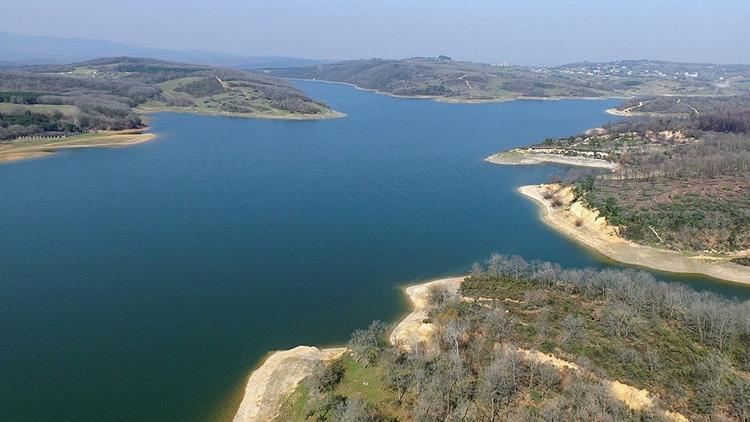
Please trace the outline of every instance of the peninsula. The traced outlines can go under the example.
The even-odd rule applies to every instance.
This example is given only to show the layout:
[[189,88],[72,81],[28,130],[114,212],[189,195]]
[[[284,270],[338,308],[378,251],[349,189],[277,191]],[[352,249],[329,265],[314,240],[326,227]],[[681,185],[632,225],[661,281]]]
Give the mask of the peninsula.
[[0,70],[0,162],[42,156],[64,148],[115,146],[130,145],[152,139],[154,135],[146,133],[142,115],[166,111],[239,117],[300,120],[333,118],[343,116],[322,103],[313,100],[287,82],[265,73],[127,57],[98,59],[74,64],[7,68]]
[[359,88],[399,97],[428,98],[447,102],[468,103],[500,101],[522,98],[532,99],[587,98],[634,98],[678,95],[709,96],[730,96],[745,93],[744,83],[750,76],[750,65],[714,65],[645,60],[624,60],[601,63],[576,63],[553,67],[533,67],[458,61],[446,56],[432,57],[416,57],[398,60],[372,59],[352,60],[305,67],[269,69],[270,73],[281,77],[327,81],[351,84]]
[[523,187],[518,190],[543,208],[543,220],[560,232],[616,261],[670,272],[702,274],[739,283],[750,283],[750,190],[750,110],[750,100],[745,97],[694,97],[658,98],[627,103],[617,108],[623,113],[633,114],[635,110],[643,110],[638,118],[613,123],[568,138],[548,139],[538,144],[492,155],[486,160],[495,164],[510,165],[550,162],[610,170],[591,174],[579,173],[553,183]]
[[[413,309],[388,335],[384,325],[375,321],[369,328],[355,331],[346,348],[324,349],[303,346],[273,354],[251,375],[235,421],[372,420],[446,420],[462,417],[469,420],[500,420],[536,416],[545,420],[590,420],[604,417],[687,421],[709,414],[733,418],[746,413],[749,372],[740,363],[749,356],[744,344],[747,328],[738,322],[748,318],[747,304],[729,301],[710,294],[700,294],[687,288],[658,282],[646,273],[632,270],[611,271],[569,270],[547,262],[527,262],[521,258],[493,255],[487,262],[475,265],[471,275],[428,282],[406,288]],[[703,309],[710,309],[716,323],[700,327]]]

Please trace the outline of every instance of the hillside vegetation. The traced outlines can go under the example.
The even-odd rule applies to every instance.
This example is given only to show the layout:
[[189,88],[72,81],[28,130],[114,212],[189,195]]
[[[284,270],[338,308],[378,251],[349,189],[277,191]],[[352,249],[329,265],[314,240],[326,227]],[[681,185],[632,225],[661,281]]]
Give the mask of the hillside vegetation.
[[712,113],[724,109],[731,109],[746,108],[750,107],[750,95],[744,94],[742,95],[721,97],[709,96],[683,96],[645,97],[632,99],[624,102],[616,107],[616,110],[623,111],[627,111],[631,114],[672,115],[695,115],[705,113]]
[[113,130],[137,128],[143,124],[138,112],[166,110],[265,117],[290,117],[313,118],[333,113],[326,105],[314,101],[285,81],[262,73],[125,57],[101,59],[69,65],[59,65],[0,70],[0,140],[34,135],[57,136],[104,129]]
[[530,147],[513,150],[510,154],[529,156],[552,154],[557,156],[593,158],[619,164],[613,173],[586,176],[579,171],[567,176],[567,182],[574,185],[577,197],[599,212],[623,237],[637,242],[679,251],[723,254],[737,258],[736,262],[745,264],[750,253],[750,104],[745,97],[691,98],[689,104],[703,106],[699,113],[673,113],[673,98],[654,99],[653,113],[640,117],[612,123],[576,136],[548,140]]
[[349,83],[364,88],[401,96],[427,96],[459,101],[476,101],[505,99],[519,97],[595,97],[663,95],[728,95],[745,92],[750,88],[750,66],[688,64],[652,61],[622,61],[606,63],[581,63],[551,68],[494,65],[470,62],[454,61],[446,56],[435,58],[414,58],[399,60],[372,59],[348,61],[301,68],[274,69],[272,73],[284,77],[310,79]]
[[750,302],[739,303],[677,285],[657,282],[647,273],[631,270],[565,270],[554,264],[495,255],[486,263],[475,266],[471,275],[462,283],[460,294],[438,287],[431,292],[429,320],[438,348],[398,349],[383,342],[385,327],[377,322],[352,334],[348,355],[328,366],[322,366],[288,398],[279,420],[358,421],[509,421],[724,420],[748,421],[750,412]]

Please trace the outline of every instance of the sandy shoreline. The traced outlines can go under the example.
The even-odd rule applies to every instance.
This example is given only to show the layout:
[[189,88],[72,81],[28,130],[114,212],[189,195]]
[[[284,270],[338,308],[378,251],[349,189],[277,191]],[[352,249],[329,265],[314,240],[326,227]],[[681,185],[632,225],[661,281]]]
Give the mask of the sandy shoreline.
[[549,200],[543,198],[548,185],[521,186],[518,191],[540,207],[543,221],[559,232],[601,254],[611,259],[623,263],[668,272],[686,274],[700,274],[723,280],[744,284],[750,284],[750,268],[730,262],[730,258],[709,256],[686,256],[679,252],[656,248],[631,242],[618,236],[613,228],[608,225],[604,218],[598,216],[598,212],[590,210],[580,203],[572,201],[573,196],[569,188],[562,188],[557,195],[564,205],[554,208]]
[[461,283],[466,276],[460,277],[447,278],[435,280],[420,284],[410,286],[405,289],[405,293],[409,299],[412,309],[410,313],[399,322],[389,336],[389,342],[393,345],[407,351],[412,350],[416,347],[424,347],[429,350],[433,347],[432,340],[433,324],[424,322],[428,315],[429,296],[431,288],[438,287],[443,287],[457,293]]
[[[336,359],[346,352],[346,348],[319,349],[308,346],[299,346],[290,350],[274,352],[251,374],[247,383],[244,396],[234,418],[234,422],[251,422],[270,421],[278,418],[281,407],[285,399],[294,392],[298,384],[313,371],[320,362],[329,362]],[[391,344],[404,350],[412,350],[419,343],[428,353],[434,346],[434,329],[431,323],[425,321],[429,311],[429,295],[432,288],[440,286],[458,294],[462,282],[467,276],[461,276],[430,281],[405,288],[405,293],[408,297],[412,306],[412,311],[398,323],[389,338]],[[621,401],[632,409],[639,410],[652,407],[654,403],[651,393],[614,380],[604,380],[612,396]],[[553,365],[559,370],[584,371],[577,364],[534,350],[521,349],[514,346],[497,344],[498,347],[511,347],[526,359]],[[667,411],[665,415],[670,419],[678,421],[686,420],[680,413]],[[470,300],[461,296],[460,300]]]
[[0,163],[45,157],[53,154],[58,150],[82,148],[117,147],[123,147],[135,145],[155,139],[156,135],[152,133],[143,133],[149,128],[142,128],[134,130],[114,131],[104,131],[93,134],[73,137],[69,140],[52,140],[48,142],[42,141],[37,143],[33,142],[18,142],[0,145]]
[[[138,144],[155,139],[156,135],[152,133],[144,133],[150,128],[146,126],[141,128],[118,131],[109,131],[105,130],[85,135],[74,136],[69,139],[32,140],[0,144],[0,164],[17,161],[46,157],[52,155],[56,151],[66,149],[108,147],[124,147]],[[148,122],[148,115],[164,112],[187,113],[214,116],[223,116],[227,117],[301,121],[310,120],[323,120],[341,118],[346,116],[346,114],[335,110],[325,113],[314,115],[291,114],[285,115],[273,115],[213,112],[199,110],[164,107],[154,108],[135,108],[138,114],[145,116]]]
[[299,346],[289,350],[274,352],[252,373],[247,383],[243,399],[233,421],[267,421],[276,418],[284,399],[293,392],[299,383],[306,377],[312,374],[319,362],[326,362],[337,359],[345,352],[345,348],[320,349],[308,346]]
[[[346,348],[319,349],[311,346],[299,346],[292,349],[274,352],[259,366],[251,374],[246,384],[244,395],[234,418],[234,422],[251,422],[272,420],[277,417],[284,400],[293,392],[304,378],[310,375],[320,362],[329,362],[336,359],[346,352]],[[455,277],[436,280],[407,287],[405,291],[412,305],[411,312],[399,322],[388,338],[392,345],[409,350],[417,344],[427,344],[431,343],[432,324],[423,322],[427,315],[428,300],[430,288],[442,285],[457,292],[461,282],[466,277]]]
[[617,108],[610,108],[605,110],[605,112],[611,115],[622,117],[631,117],[635,115],[633,113],[616,109]]
[[646,112],[639,112],[619,110],[615,108],[611,108],[604,111],[608,114],[620,117],[639,117],[637,116],[646,117],[673,117],[688,116],[688,113],[668,113]]
[[514,150],[498,153],[485,158],[485,161],[495,164],[504,165],[532,165],[546,163],[561,164],[585,167],[609,169],[613,171],[620,166],[615,163],[601,159],[583,157],[567,156],[559,154],[537,153],[530,153],[514,149]]
[[[579,203],[573,203],[570,188],[564,188],[557,194],[563,201],[563,207],[554,208],[544,197],[545,185],[519,187],[518,191],[541,207],[543,220],[551,227],[594,250],[610,258],[627,264],[678,273],[702,274],[721,279],[750,285],[750,269],[730,262],[725,258],[706,257],[702,256],[689,257],[678,253],[636,244],[620,238],[616,233],[597,212],[589,210]],[[244,396],[234,418],[235,422],[272,420],[277,416],[283,402],[296,388],[299,383],[321,362],[328,362],[339,357],[346,352],[345,348],[322,349],[306,346],[300,346],[293,349],[273,353],[251,374],[246,385]],[[457,293],[465,276],[440,279],[406,287],[404,291],[409,299],[412,309],[396,326],[389,336],[389,340],[392,345],[408,351],[420,347],[428,353],[435,347],[433,324],[425,322],[429,311],[429,295],[432,287],[441,286]],[[634,409],[652,406],[650,393],[615,381],[609,381],[610,393]],[[671,419],[684,420],[678,413],[666,412]],[[527,351],[527,358],[542,354],[536,351]]]

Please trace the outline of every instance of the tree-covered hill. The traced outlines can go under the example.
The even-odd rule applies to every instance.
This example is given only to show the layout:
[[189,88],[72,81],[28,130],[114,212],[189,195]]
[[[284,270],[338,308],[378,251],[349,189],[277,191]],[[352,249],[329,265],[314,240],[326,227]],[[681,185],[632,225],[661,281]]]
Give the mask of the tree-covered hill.
[[136,128],[142,124],[139,112],[164,110],[274,118],[317,118],[331,115],[332,111],[326,105],[313,100],[287,82],[264,73],[161,61],[150,59],[120,57],[99,59],[68,65],[53,65],[0,70],[0,139],[12,139],[20,136],[37,135],[63,135],[91,130],[108,129],[114,130]]
[[458,293],[436,285],[430,295],[431,309],[424,323],[429,324],[436,348],[398,348],[383,342],[384,325],[377,323],[352,335],[347,355],[311,375],[286,401],[279,420],[318,421],[708,421],[728,420],[747,421],[750,416],[750,302],[737,302],[706,293],[699,293],[681,285],[657,282],[649,273],[631,270],[571,270],[546,262],[528,262],[521,258],[493,255],[488,262],[476,265],[471,275],[464,280]]
[[[750,251],[750,96],[709,97],[680,96],[656,98],[635,102],[643,111],[628,119],[616,121],[575,136],[553,139],[505,153],[529,157],[551,155],[573,158],[590,157],[616,164],[613,173],[592,175],[577,171],[567,174],[562,181],[573,185],[577,200],[598,211],[622,237],[640,243],[687,253],[698,253],[733,258],[735,262],[747,264]],[[554,206],[564,208],[557,202],[555,189],[551,185],[546,199]]]
[[369,59],[346,61],[314,66],[272,70],[274,74],[285,77],[343,82],[394,95],[438,97],[449,100],[494,100],[519,97],[597,97],[659,95],[729,95],[747,91],[750,87],[750,66],[732,65],[689,64],[653,61],[622,61],[603,63],[580,63],[551,68],[495,65],[451,60],[446,56],[435,58],[412,58],[400,60]]

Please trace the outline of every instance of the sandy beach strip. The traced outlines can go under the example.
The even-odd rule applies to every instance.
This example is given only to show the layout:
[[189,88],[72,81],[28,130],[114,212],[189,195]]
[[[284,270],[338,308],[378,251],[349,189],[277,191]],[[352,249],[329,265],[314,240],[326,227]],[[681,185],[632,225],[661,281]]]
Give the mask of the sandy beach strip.
[[[277,420],[283,401],[292,394],[303,379],[311,374],[320,362],[327,363],[340,357],[346,352],[346,348],[319,349],[311,346],[299,346],[293,349],[274,352],[251,374],[247,383],[244,396],[234,418],[234,422],[255,422]],[[462,276],[441,279],[410,286],[404,290],[412,306],[411,312],[399,322],[390,335],[389,340],[392,345],[408,351],[419,345],[429,352],[435,345],[433,324],[426,321],[430,309],[429,296],[433,288],[442,287],[458,295],[461,283],[466,277]],[[654,406],[651,393],[616,381],[606,380],[611,395],[633,409],[642,409]],[[559,370],[581,370],[577,364],[534,350],[519,349],[513,346],[526,359],[553,365]],[[680,413],[666,412],[666,416],[670,419],[680,421],[686,420]]]
[[104,131],[93,134],[73,137],[68,140],[53,140],[37,142],[14,142],[0,145],[0,163],[44,157],[53,154],[57,150],[81,148],[116,147],[122,147],[135,145],[155,139],[156,135],[152,133],[144,133],[145,129],[138,129],[136,130],[114,131]]
[[424,321],[428,318],[429,306],[429,298],[431,289],[440,287],[445,288],[453,292],[458,293],[460,285],[466,276],[446,278],[410,286],[405,289],[405,293],[408,297],[412,307],[412,311],[398,323],[389,336],[389,343],[404,350],[410,351],[419,346],[424,347],[429,350],[435,346],[432,344],[434,328],[432,324]]
[[560,164],[584,167],[608,169],[613,171],[620,166],[617,164],[606,160],[593,158],[569,156],[558,154],[536,153],[531,153],[515,150],[498,153],[485,158],[485,161],[495,164],[502,165],[532,165],[546,163]]
[[[311,346],[299,346],[292,349],[274,352],[258,367],[251,374],[247,382],[243,398],[234,418],[234,422],[250,422],[274,420],[278,415],[284,401],[307,376],[311,375],[320,362],[327,363],[339,358],[346,352],[346,348],[319,349]],[[461,282],[466,277],[455,277],[431,281],[407,287],[405,291],[409,298],[412,308],[411,312],[399,322],[390,335],[389,340],[394,346],[402,347],[408,350],[418,344],[428,345],[432,340],[432,324],[424,322],[427,317],[429,303],[428,301],[431,288],[442,286],[457,292]]]
[[268,421],[276,418],[283,402],[296,388],[301,381],[308,376],[312,375],[319,362],[328,362],[336,359],[346,352],[345,348],[320,349],[309,346],[299,346],[289,350],[274,352],[252,373],[247,383],[243,398],[233,421],[240,422]]
[[[690,256],[677,252],[638,244],[619,237],[614,229],[606,224],[605,219],[598,216],[598,212],[590,210],[578,202],[572,202],[572,193],[569,188],[548,187],[549,185],[522,186],[517,190],[540,207],[543,221],[554,229],[570,238],[611,259],[623,263],[668,272],[686,274],[699,274],[737,283],[750,284],[750,267],[730,262],[730,258],[700,255]],[[550,201],[544,198],[547,189],[557,190],[556,197],[563,202],[562,206],[553,207]]]

